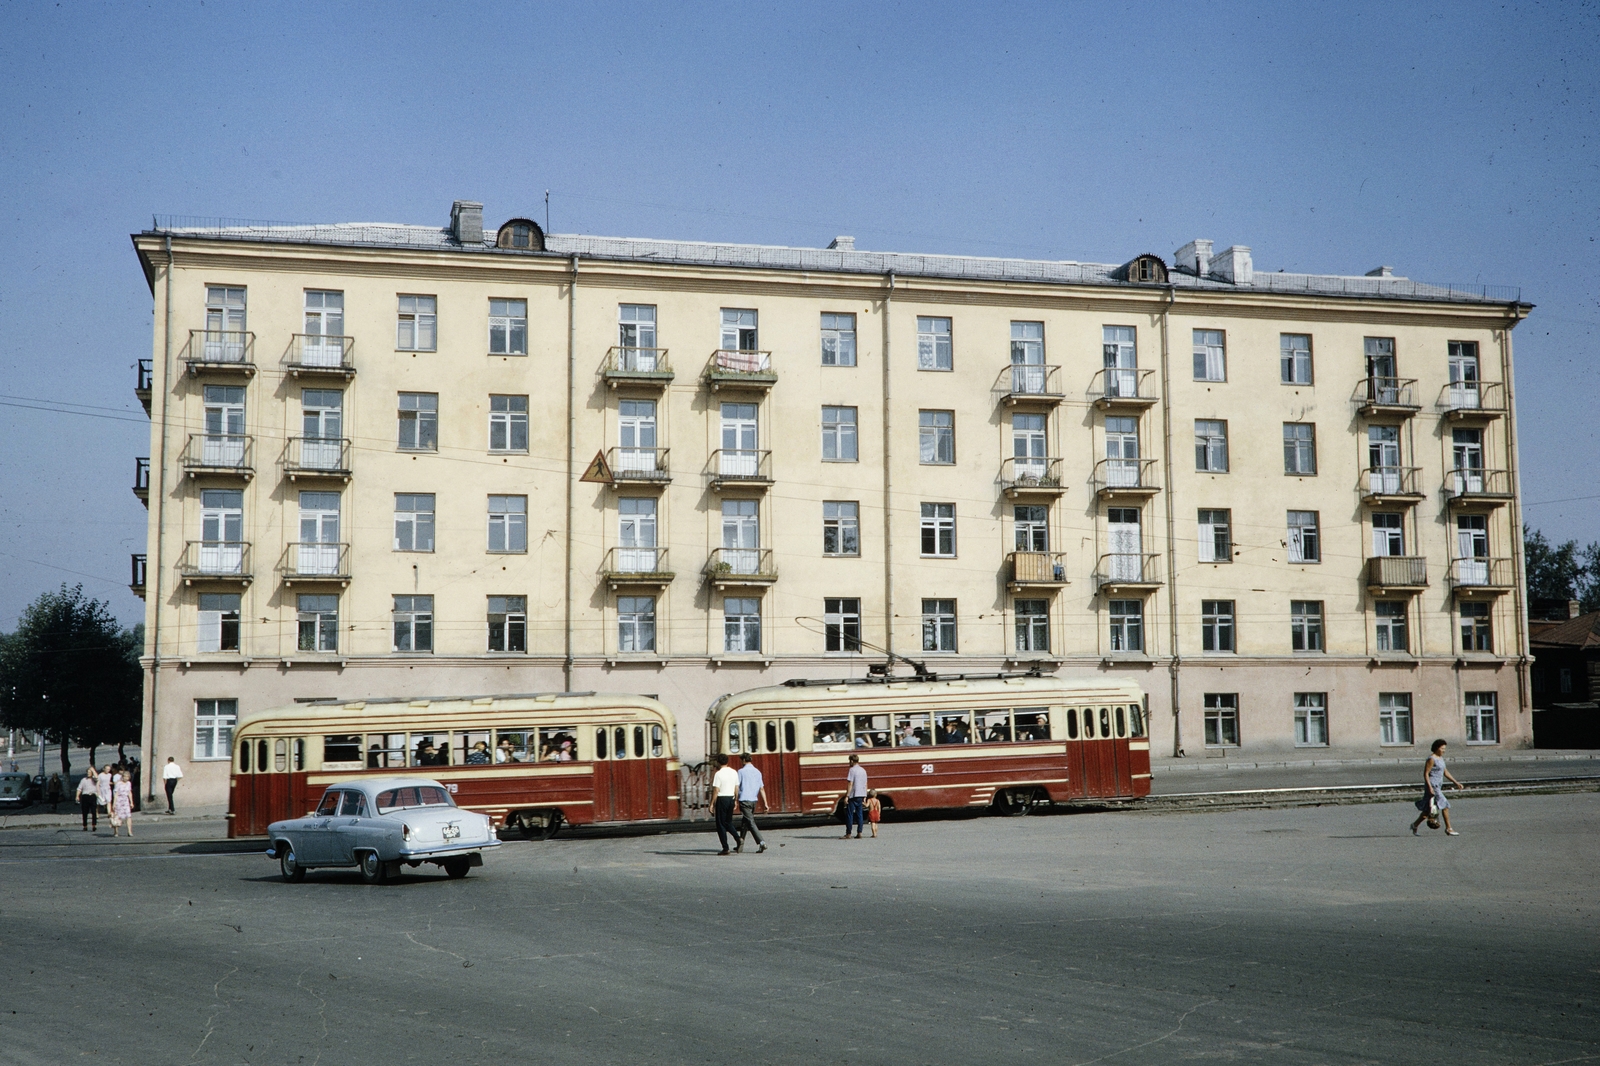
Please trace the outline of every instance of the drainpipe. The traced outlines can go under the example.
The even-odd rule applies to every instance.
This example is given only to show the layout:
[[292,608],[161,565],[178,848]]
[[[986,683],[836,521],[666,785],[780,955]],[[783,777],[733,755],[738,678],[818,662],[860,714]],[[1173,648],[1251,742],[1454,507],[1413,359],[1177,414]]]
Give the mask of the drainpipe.
[[571,258],[571,277],[569,285],[569,318],[567,368],[566,484],[565,495],[565,584],[564,607],[564,691],[573,691],[573,621],[572,590],[575,453],[575,316],[576,288],[579,271],[579,258],[575,253]]
[[[166,491],[168,406],[171,389],[172,332],[173,307],[172,302],[172,276],[174,261],[171,235],[167,234],[164,241],[167,261],[164,285],[164,353],[159,421],[160,439],[156,503],[156,534],[154,540],[154,588],[146,592],[154,605],[149,643],[152,657],[150,709],[149,719],[150,729],[149,746],[143,751],[147,800],[154,802],[155,794],[153,769],[159,767],[157,747],[158,694],[161,663],[160,648],[160,634],[162,595],[161,583],[164,570],[162,548],[165,533],[164,510]],[[147,586],[152,571],[151,560],[147,560]]]
[[893,662],[895,613],[893,568],[892,499],[892,481],[891,450],[892,446],[891,327],[892,300],[895,289],[895,273],[891,271],[886,274],[887,289],[884,297],[882,379],[883,472],[884,589],[886,622],[885,649]]
[[1175,302],[1175,287],[1170,284],[1166,287],[1168,299],[1161,312],[1161,368],[1162,386],[1161,403],[1163,426],[1164,503],[1168,568],[1169,646],[1170,656],[1168,665],[1173,733],[1173,755],[1180,758],[1183,754],[1181,727],[1181,659],[1178,641],[1178,599],[1175,519],[1173,497],[1174,476],[1172,439],[1170,358],[1169,353],[1169,313]]
[[1506,393],[1507,444],[1511,500],[1514,596],[1517,636],[1517,677],[1519,714],[1527,712],[1530,702],[1528,691],[1528,673],[1530,661],[1525,596],[1525,558],[1523,548],[1523,522],[1520,486],[1516,418],[1513,383],[1513,366],[1511,331],[1523,316],[1520,306],[1514,303],[1510,308],[1510,320],[1501,332],[1501,373]]

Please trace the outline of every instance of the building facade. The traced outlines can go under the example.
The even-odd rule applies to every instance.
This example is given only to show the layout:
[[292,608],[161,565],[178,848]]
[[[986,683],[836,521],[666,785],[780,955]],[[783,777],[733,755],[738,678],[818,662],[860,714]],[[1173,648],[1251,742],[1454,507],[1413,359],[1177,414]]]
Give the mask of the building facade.
[[1424,285],[1380,270],[1363,277],[1254,273],[1249,249],[1192,241],[1169,262],[1149,254],[1111,265],[858,252],[849,237],[815,250],[550,235],[523,218],[484,230],[481,205],[458,201],[449,227],[159,225],[132,238],[154,295],[154,347],[137,383],[152,415],[151,455],[136,487],[150,504],[148,552],[134,560],[134,586],[147,600],[145,752],[151,765],[177,755],[197,803],[224,800],[232,715],[299,699],[610,689],[658,696],[678,713],[684,758],[701,756],[703,712],[721,694],[798,677],[860,676],[891,652],[940,672],[1028,669],[1133,677],[1148,693],[1154,752],[1199,757],[1245,751],[1423,749],[1431,738],[1522,747],[1530,743],[1510,331],[1529,309],[1518,293]]

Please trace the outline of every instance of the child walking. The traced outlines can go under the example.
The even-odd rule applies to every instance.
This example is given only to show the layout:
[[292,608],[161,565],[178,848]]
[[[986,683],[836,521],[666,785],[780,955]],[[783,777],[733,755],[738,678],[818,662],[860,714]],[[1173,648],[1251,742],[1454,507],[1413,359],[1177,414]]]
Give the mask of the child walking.
[[882,806],[875,790],[869,790],[865,804],[866,815],[871,831],[871,837],[875,839],[878,835],[878,826],[881,819]]

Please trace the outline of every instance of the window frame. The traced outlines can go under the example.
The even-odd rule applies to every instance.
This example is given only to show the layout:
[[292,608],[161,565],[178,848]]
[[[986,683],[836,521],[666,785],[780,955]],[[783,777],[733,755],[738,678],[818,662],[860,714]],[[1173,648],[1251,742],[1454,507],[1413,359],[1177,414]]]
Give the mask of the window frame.
[[[658,598],[653,595],[640,596],[618,596],[616,600],[617,622],[617,649],[619,654],[641,654],[658,653]],[[631,642],[634,646],[627,646]]]
[[[204,654],[221,653],[239,653],[242,649],[242,593],[199,593],[196,601],[197,621],[196,652]],[[207,601],[230,600],[234,601],[231,608],[216,606],[207,607]],[[207,646],[214,642],[209,639],[212,629],[216,635],[215,646]],[[216,615],[214,622],[208,621],[206,615]]]
[[[956,466],[955,425],[955,411],[947,409],[919,409],[919,424],[918,457],[919,465]],[[948,458],[940,458],[942,444],[947,445]],[[940,416],[944,416],[948,420],[940,424]]]
[[[1331,743],[1328,726],[1328,701],[1326,692],[1297,692],[1293,694],[1294,728],[1294,746],[1308,748],[1329,747]],[[1310,738],[1310,725],[1314,719],[1320,724],[1321,740],[1317,741]]]
[[[1229,473],[1231,465],[1230,461],[1228,435],[1228,421],[1216,419],[1194,419],[1196,472],[1213,473]],[[1220,453],[1220,466],[1212,464]],[[1221,427],[1216,433],[1209,427]]]
[[[856,406],[823,405],[821,410],[822,430],[821,450],[823,462],[848,463],[859,462],[859,410]],[[848,420],[843,420],[840,416],[848,413]],[[829,454],[830,446],[834,454]]]
[[836,654],[862,654],[862,622],[861,599],[857,597],[825,597],[823,621],[824,629],[824,652]]
[[1045,598],[1022,598],[1013,600],[1014,646],[1017,654],[1037,654],[1050,655],[1051,649],[1050,602]]
[[[488,354],[507,357],[528,355],[527,298],[502,298],[490,297],[488,321]],[[495,348],[497,327],[501,332],[502,351]],[[496,314],[496,305],[501,305],[501,314]],[[520,316],[514,312],[520,307]]]
[[[526,554],[528,549],[528,497],[524,494],[488,494],[487,505],[488,528],[487,533],[487,552],[494,554]],[[495,510],[496,501],[504,501],[499,504],[502,508],[511,506],[510,501],[521,500],[521,510]],[[501,529],[502,547],[495,547],[496,527],[498,523]],[[520,516],[520,547],[514,545],[519,524],[517,520]]]
[[[1280,333],[1280,383],[1293,386],[1314,386],[1314,360],[1311,334]],[[1304,347],[1292,346],[1291,341],[1304,340]],[[1304,380],[1300,376],[1303,367]]]
[[[919,526],[921,557],[950,559],[957,558],[956,519],[956,505],[952,502],[922,502],[919,506],[920,522]],[[948,550],[939,550],[946,547],[946,538]]]
[[1238,654],[1236,600],[1213,600],[1202,600],[1202,652],[1209,654]]
[[[1108,637],[1109,651],[1119,654],[1145,653],[1144,640],[1144,600],[1136,598],[1108,599],[1109,633]],[[1133,611],[1127,610],[1131,603]]]
[[[1410,604],[1408,600],[1381,599],[1374,601],[1373,615],[1375,620],[1374,643],[1377,652],[1393,654],[1411,654],[1409,643],[1409,616]],[[1396,647],[1396,633],[1400,638]]]
[[957,603],[956,599],[924,598],[921,602],[921,617],[922,651],[931,654],[959,654]]
[[[437,294],[397,293],[396,350],[407,352],[434,352],[438,350],[437,309]],[[430,334],[430,343],[426,345],[418,344],[420,329],[425,323]],[[412,344],[405,344],[403,331],[409,322]],[[423,305],[419,301],[428,301],[426,310],[422,310]],[[407,300],[414,301],[408,309]]]
[[[397,450],[407,452],[428,452],[437,453],[439,449],[439,414],[439,393],[399,392],[397,396]],[[408,421],[415,427],[413,434],[414,443],[407,444],[405,428]],[[408,399],[423,404],[431,398],[432,407],[423,406],[409,407],[405,406]],[[426,435],[423,428],[431,426],[431,442],[420,443]],[[414,416],[408,420],[407,414]]]
[[723,652],[733,654],[758,654],[762,652],[761,598],[752,596],[725,596],[723,598]]
[[1463,653],[1479,653],[1494,654],[1494,633],[1492,605],[1486,601],[1462,600],[1457,606],[1460,649]]
[[[835,501],[823,500],[823,557],[860,557],[860,506],[858,501]],[[834,531],[835,546],[842,549],[848,536],[854,540],[854,551],[838,550],[828,551],[830,529]],[[847,507],[853,510],[846,515],[842,509]],[[836,509],[834,514],[829,514],[830,506]]]
[[[491,394],[489,395],[488,430],[488,451],[493,454],[527,454],[529,450],[530,421],[529,417],[530,397],[524,394]],[[502,444],[496,446],[496,432],[498,428],[502,437]],[[519,424],[521,432],[521,447],[516,445]],[[518,400],[522,408],[517,409]]]
[[[339,640],[339,596],[335,594],[298,594],[296,598],[297,624],[297,652],[314,654],[337,653]],[[332,601],[332,610],[327,610],[325,604],[312,603],[308,608],[307,601]],[[306,639],[308,632],[312,639],[309,646]]]
[[[500,654],[526,654],[528,650],[527,633],[527,597],[516,595],[488,595],[487,600],[486,623],[486,652]],[[496,618],[499,622],[500,647],[496,647]],[[497,601],[502,609],[496,612]],[[511,647],[519,641],[521,647]]]
[[[1203,693],[1203,747],[1214,749],[1241,748],[1242,744],[1239,717],[1238,693]],[[1231,726],[1231,742],[1225,735],[1224,725]]]
[[[857,365],[857,335],[855,314],[843,312],[821,312],[820,338],[821,346],[821,365],[836,367],[853,367]],[[849,324],[847,329],[840,325],[840,321],[847,319]],[[833,349],[830,354],[829,339],[833,340]]]
[[1415,745],[1415,736],[1412,692],[1379,692],[1378,697],[1379,721],[1379,746],[1384,747],[1402,747]]
[[[1288,563],[1300,565],[1320,564],[1320,511],[1287,511],[1286,515],[1288,535],[1287,540]],[[1310,553],[1306,553],[1309,545]]]
[[[233,757],[232,741],[238,718],[238,700],[234,698],[196,698],[193,703],[194,725],[192,736],[191,761],[200,762],[214,762],[231,761]],[[211,754],[202,754],[202,729],[204,731]]]
[[[917,340],[917,371],[938,372],[953,372],[953,318],[942,316],[916,316]],[[931,354],[931,363],[927,358]],[[942,333],[939,327],[942,323]]]
[[[1317,447],[1315,423],[1283,422],[1284,476],[1312,477],[1317,476]],[[1309,431],[1302,435],[1301,430]]]
[[[436,493],[394,493],[394,529],[392,550],[398,552],[433,554],[436,543]],[[414,506],[403,509],[401,500],[418,501],[425,497],[430,502],[426,510]],[[410,547],[402,546],[402,526],[410,526]],[[427,547],[417,547],[420,539],[418,532],[424,527],[427,533]],[[414,516],[407,520],[402,519],[402,515]],[[425,522],[421,516],[426,516]]]
[[434,621],[433,596],[429,594],[394,594],[392,598],[391,620],[392,626],[391,652],[395,654],[432,654],[434,647],[433,635]]
[[[1498,726],[1498,693],[1493,690],[1469,691],[1463,694],[1463,705],[1466,721],[1465,743],[1478,746],[1498,745],[1501,741]],[[1487,732],[1493,732],[1493,737],[1488,736]]]
[[1324,601],[1290,600],[1291,651],[1299,654],[1326,653],[1325,624],[1326,611]]
[[[1215,383],[1223,383],[1227,382],[1226,330],[1192,329],[1194,365],[1194,380],[1198,382]],[[1215,354],[1216,375],[1212,374],[1213,364],[1212,355]],[[1217,338],[1216,344],[1209,341],[1211,337]],[[1202,341],[1202,335],[1207,339]]]
[[1197,508],[1197,561],[1204,563],[1231,564],[1235,558],[1231,531],[1231,509]]

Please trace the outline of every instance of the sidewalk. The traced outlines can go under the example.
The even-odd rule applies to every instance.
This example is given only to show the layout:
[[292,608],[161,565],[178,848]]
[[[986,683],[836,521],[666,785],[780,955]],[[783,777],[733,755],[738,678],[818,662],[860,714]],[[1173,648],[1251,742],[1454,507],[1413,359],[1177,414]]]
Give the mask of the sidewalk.
[[[1152,795],[1331,786],[1420,783],[1425,752],[1408,749],[1404,756],[1375,755],[1324,755],[1299,757],[1299,752],[1279,752],[1254,757],[1238,755],[1227,758],[1152,756]],[[1450,771],[1464,782],[1576,776],[1600,776],[1600,750],[1526,749],[1513,752],[1472,749],[1458,750],[1454,744],[1445,754]]]
[[[43,804],[0,815],[0,829],[81,828],[81,816],[75,804],[71,806],[63,802],[58,813],[51,813],[50,804]],[[134,813],[135,827],[155,822],[166,823],[220,822],[225,819],[226,807],[221,805],[211,806],[180,807],[175,815],[166,815],[164,804],[147,806],[145,810]],[[109,827],[109,817],[103,814],[98,818],[101,828]]]

